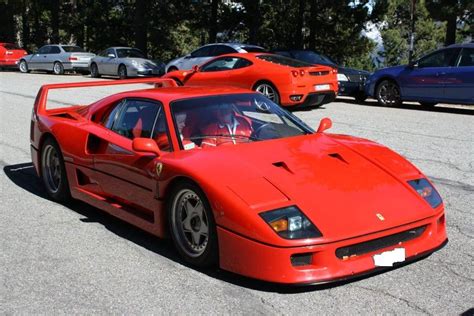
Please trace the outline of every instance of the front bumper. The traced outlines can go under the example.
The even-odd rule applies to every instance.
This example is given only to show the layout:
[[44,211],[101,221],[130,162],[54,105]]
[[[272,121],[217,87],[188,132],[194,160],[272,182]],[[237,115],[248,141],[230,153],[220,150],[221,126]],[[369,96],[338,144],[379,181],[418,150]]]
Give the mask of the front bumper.
[[[285,284],[309,284],[335,282],[377,272],[388,268],[375,266],[373,256],[380,253],[401,247],[405,248],[406,258],[404,264],[429,254],[441,248],[447,241],[444,217],[444,211],[436,216],[410,224],[380,232],[336,242],[298,247],[277,247],[249,239],[220,227],[218,229],[220,256],[220,265],[222,269],[260,280]],[[335,253],[337,249],[387,236],[418,227],[426,225],[425,231],[418,237],[414,239],[364,254],[339,260]],[[311,254],[311,263],[307,265],[296,266],[291,263],[291,256],[300,254]]]
[[343,96],[356,96],[364,92],[365,86],[364,82],[359,82],[343,81],[339,81],[339,90],[338,95]]

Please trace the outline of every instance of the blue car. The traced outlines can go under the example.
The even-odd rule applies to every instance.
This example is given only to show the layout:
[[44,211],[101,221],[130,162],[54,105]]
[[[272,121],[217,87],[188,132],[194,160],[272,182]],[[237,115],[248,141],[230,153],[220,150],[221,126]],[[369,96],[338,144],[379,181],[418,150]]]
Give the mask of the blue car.
[[432,106],[438,103],[474,104],[474,43],[467,44],[455,44],[428,54],[408,65],[391,67],[379,70],[373,73],[368,79],[365,87],[367,95],[376,98],[381,106],[394,106],[401,105],[403,101],[415,101],[425,106]]

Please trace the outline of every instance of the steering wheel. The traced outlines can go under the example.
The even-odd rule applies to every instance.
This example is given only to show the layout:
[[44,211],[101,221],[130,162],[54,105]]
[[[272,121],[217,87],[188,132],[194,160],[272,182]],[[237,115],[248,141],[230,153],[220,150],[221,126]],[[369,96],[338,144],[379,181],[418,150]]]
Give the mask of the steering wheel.
[[257,138],[260,138],[259,135],[261,131],[265,128],[267,128],[267,127],[272,125],[272,123],[264,123],[255,130],[254,130],[252,134]]

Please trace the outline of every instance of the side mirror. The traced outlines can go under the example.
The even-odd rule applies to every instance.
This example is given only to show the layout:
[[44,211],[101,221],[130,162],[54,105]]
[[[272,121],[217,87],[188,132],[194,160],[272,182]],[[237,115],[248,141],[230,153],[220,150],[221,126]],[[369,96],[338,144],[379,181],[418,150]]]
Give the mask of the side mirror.
[[192,72],[194,73],[199,72],[199,66],[198,65],[194,65],[192,68]]
[[416,62],[411,62],[413,63],[409,63],[407,67],[410,69],[413,69],[418,68],[418,63]]
[[113,54],[108,54],[107,57],[111,58],[115,58],[115,55]]
[[328,129],[332,127],[332,122],[330,118],[325,118],[321,119],[319,126],[316,132],[319,133],[321,133]]
[[148,138],[134,138],[132,142],[132,148],[135,152],[148,153],[153,154],[159,157],[161,156],[161,152],[157,144],[154,139]]

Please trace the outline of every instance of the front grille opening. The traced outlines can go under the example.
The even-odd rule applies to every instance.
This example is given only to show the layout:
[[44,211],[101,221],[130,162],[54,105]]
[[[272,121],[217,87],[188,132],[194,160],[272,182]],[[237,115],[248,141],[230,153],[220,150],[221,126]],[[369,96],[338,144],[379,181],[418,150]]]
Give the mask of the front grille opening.
[[426,230],[427,225],[412,229],[395,234],[356,244],[336,249],[336,256],[340,259],[346,260],[353,256],[357,256],[372,252],[378,250],[392,246],[414,239],[422,235],[425,230]]
[[310,253],[303,253],[301,254],[292,254],[290,258],[292,266],[303,266],[310,265],[312,262],[312,254]]

